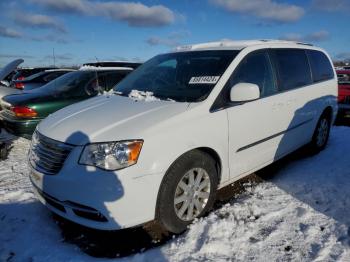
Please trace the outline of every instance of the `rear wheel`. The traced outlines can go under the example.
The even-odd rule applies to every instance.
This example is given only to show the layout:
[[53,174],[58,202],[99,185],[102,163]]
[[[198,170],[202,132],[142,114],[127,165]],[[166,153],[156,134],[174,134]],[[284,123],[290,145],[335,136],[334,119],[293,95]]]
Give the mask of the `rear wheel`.
[[326,113],[323,113],[318,122],[315,130],[313,136],[312,140],[310,144],[310,147],[313,153],[317,153],[321,151],[326,147],[329,137],[330,130],[331,126],[331,116],[325,112]]
[[218,177],[215,162],[208,154],[197,150],[193,150],[179,158],[169,169],[164,179],[159,192],[157,210],[157,220],[169,231],[175,233],[180,233],[185,230],[190,223],[196,218],[204,215],[211,209],[215,200],[216,192],[218,184]]

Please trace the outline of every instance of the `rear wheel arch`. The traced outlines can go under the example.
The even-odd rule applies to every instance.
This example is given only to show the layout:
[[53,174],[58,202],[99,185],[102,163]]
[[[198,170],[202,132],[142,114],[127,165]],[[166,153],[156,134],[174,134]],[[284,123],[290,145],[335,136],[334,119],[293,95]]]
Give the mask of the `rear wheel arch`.
[[[328,140],[333,118],[333,111],[332,107],[328,106],[323,111],[318,120],[313,133],[312,139],[309,144],[308,147],[311,151],[310,150],[311,154],[315,154],[320,152],[321,151],[326,147]],[[321,127],[324,126],[324,128]]]

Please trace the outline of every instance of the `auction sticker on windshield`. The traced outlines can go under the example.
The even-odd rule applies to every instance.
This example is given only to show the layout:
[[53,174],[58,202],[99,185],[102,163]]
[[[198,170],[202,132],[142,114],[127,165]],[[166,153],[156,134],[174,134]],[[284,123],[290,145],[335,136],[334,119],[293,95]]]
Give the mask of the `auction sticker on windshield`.
[[189,82],[189,84],[216,84],[218,81],[220,77],[221,76],[201,76],[197,77],[192,77]]

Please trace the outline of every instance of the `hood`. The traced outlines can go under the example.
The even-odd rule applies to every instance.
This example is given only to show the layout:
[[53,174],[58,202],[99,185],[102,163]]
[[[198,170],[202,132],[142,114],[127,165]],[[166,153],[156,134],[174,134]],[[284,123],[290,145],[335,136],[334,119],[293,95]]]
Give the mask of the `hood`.
[[45,136],[55,140],[75,145],[83,145],[94,142],[101,142],[118,141],[130,139],[143,139],[142,134],[152,127],[186,110],[189,104],[166,101],[154,101],[150,102],[140,101],[136,101],[130,98],[116,95],[103,95],[69,106],[51,115],[41,122],[38,127],[38,131]]
[[7,76],[17,68],[19,64],[23,63],[25,61],[22,59],[16,59],[5,66],[0,72],[0,81],[4,80]]

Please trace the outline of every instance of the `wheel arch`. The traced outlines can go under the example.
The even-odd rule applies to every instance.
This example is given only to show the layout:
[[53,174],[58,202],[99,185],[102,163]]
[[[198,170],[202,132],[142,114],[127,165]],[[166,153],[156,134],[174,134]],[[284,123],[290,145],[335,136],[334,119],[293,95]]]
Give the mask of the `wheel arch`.
[[321,116],[326,115],[331,118],[329,119],[332,120],[333,110],[334,109],[330,106],[327,106],[323,111],[321,115]]
[[220,185],[222,174],[222,162],[220,157],[216,150],[213,149],[209,147],[198,147],[187,151],[182,154],[175,159],[168,168],[160,184],[160,186],[157,194],[157,198],[155,212],[155,218],[157,218],[159,214],[158,215],[159,199],[159,195],[161,190],[160,190],[163,185],[165,179],[168,172],[172,167],[180,158],[189,153],[196,150],[207,154],[215,161],[215,166],[217,171],[218,181],[218,185]]
[[197,150],[205,153],[209,155],[215,162],[218,178],[219,184],[221,183],[222,171],[222,163],[221,159],[219,155],[214,149],[207,147],[198,147],[200,148],[196,148],[193,150]]

